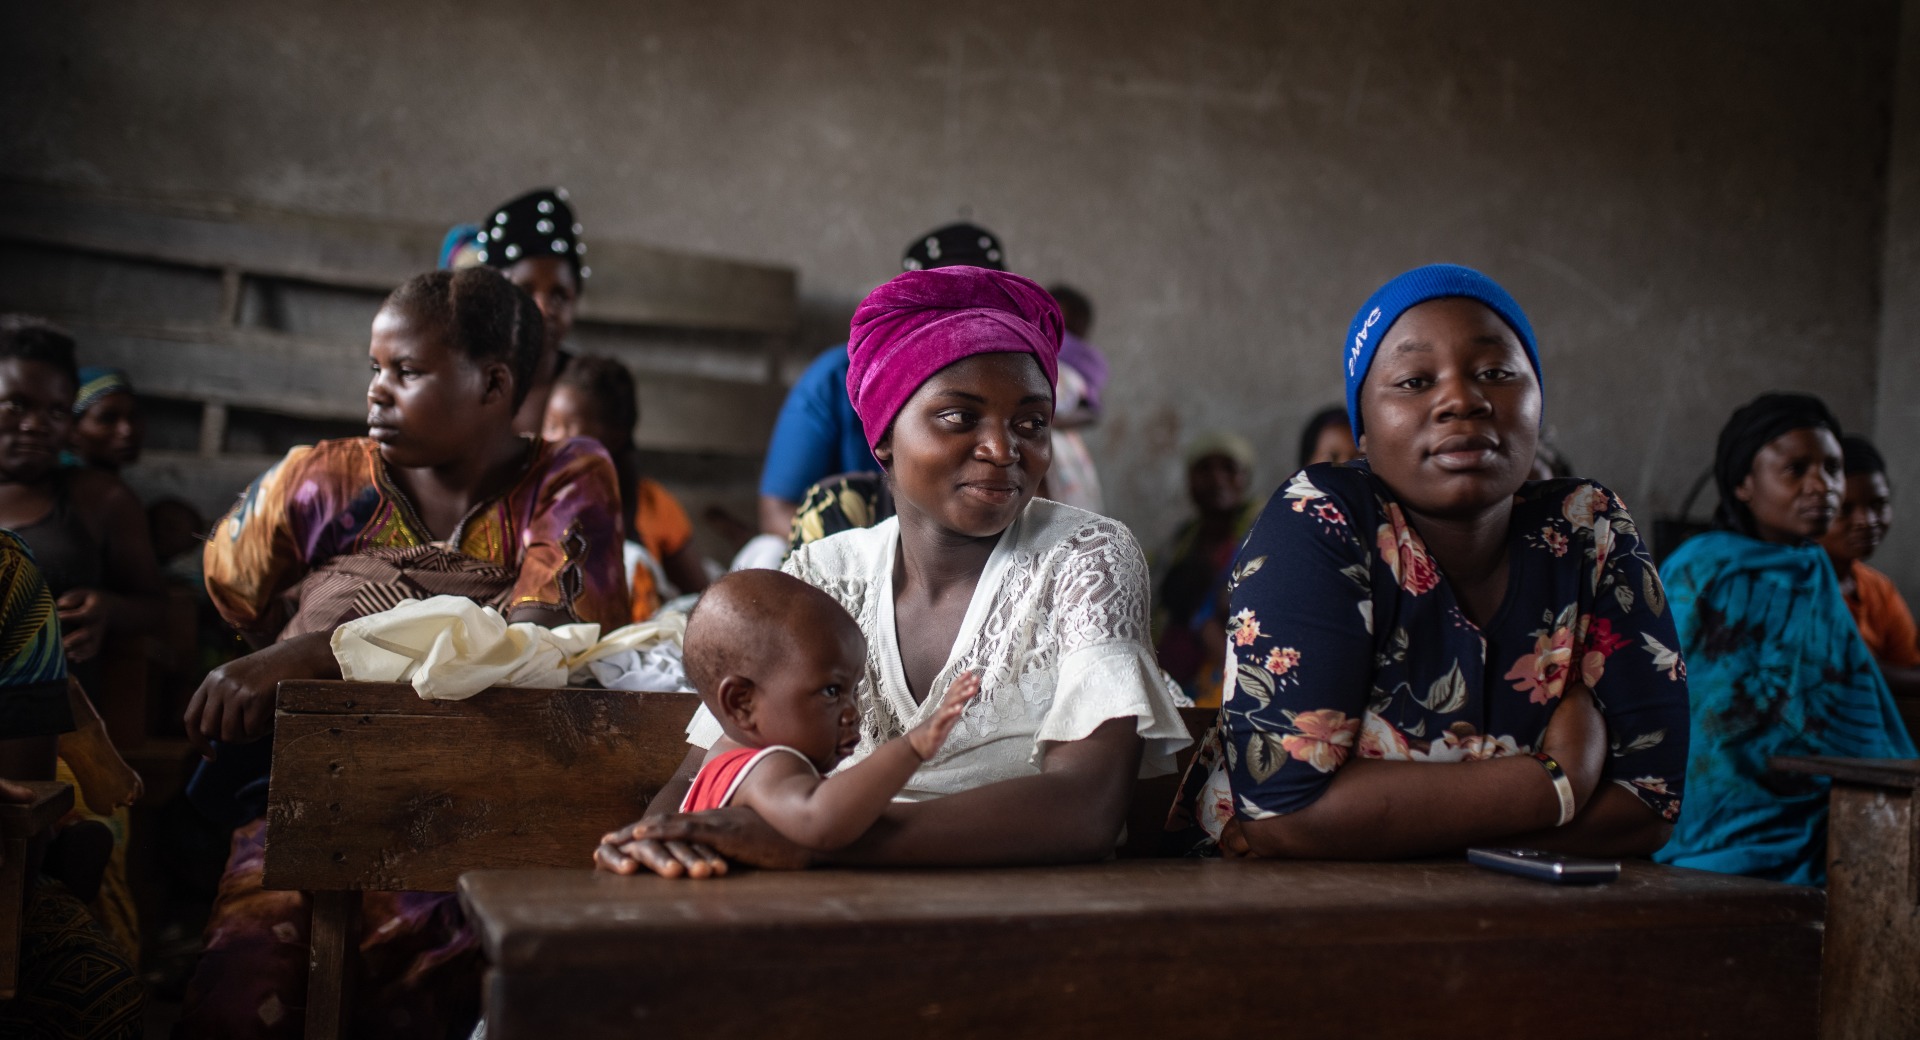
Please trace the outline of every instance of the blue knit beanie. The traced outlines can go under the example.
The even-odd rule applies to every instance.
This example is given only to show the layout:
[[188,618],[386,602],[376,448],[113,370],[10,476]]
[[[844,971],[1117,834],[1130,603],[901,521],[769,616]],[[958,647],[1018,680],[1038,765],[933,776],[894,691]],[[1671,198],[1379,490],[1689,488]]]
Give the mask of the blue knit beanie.
[[1345,352],[1346,405],[1355,439],[1362,434],[1360,390],[1381,339],[1405,311],[1433,299],[1458,297],[1474,300],[1488,307],[1514,331],[1525,351],[1539,385],[1544,392],[1544,379],[1532,328],[1520,306],[1503,288],[1482,273],[1457,264],[1432,264],[1404,272],[1376,290],[1356,314],[1349,329]]

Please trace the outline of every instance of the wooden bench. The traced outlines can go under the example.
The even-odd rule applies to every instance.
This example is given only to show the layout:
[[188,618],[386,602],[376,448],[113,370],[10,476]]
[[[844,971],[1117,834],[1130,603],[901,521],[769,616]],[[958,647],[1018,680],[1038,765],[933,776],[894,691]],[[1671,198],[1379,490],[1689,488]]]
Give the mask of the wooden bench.
[[32,802],[0,804],[0,880],[0,1000],[11,999],[15,994],[19,968],[19,958],[29,845],[74,806],[74,791],[71,785],[54,781],[23,781],[23,785],[35,792]]
[[1828,1038],[1909,1038],[1920,1036],[1920,804],[1914,793],[1920,786],[1920,761],[1798,757],[1772,759],[1769,764],[1777,771],[1831,777],[1827,854],[1829,910],[1824,954],[1821,1035]]
[[361,890],[452,891],[461,872],[480,868],[587,866],[599,838],[609,827],[638,818],[651,796],[671,777],[685,755],[684,730],[698,702],[692,695],[579,689],[489,689],[465,701],[425,701],[404,683],[285,682],[278,687],[264,870],[265,888],[304,890],[312,894],[311,962],[306,1036],[319,1040],[347,1034],[350,968]]
[[[77,334],[82,362],[125,368],[146,400],[153,437],[142,460],[123,475],[145,499],[179,496],[214,517],[291,443],[358,432],[364,419],[366,329],[382,297],[406,278],[434,266],[446,225],[294,212],[237,200],[153,198],[27,183],[5,183],[0,191],[0,309],[40,314],[64,322]],[[578,304],[574,350],[616,356],[634,372],[643,417],[636,440],[656,478],[663,478],[695,516],[715,501],[750,510],[761,456],[786,390],[780,374],[801,359],[790,355],[800,312],[793,268],[696,254],[611,238],[595,231],[592,199],[582,199],[593,275]]]
[[1198,1035],[1470,1038],[1813,1037],[1818,1020],[1822,895],[1813,889],[1634,862],[1610,886],[1558,887],[1484,871],[1460,861],[1388,864],[1138,860],[1058,868],[748,872],[704,883],[568,871],[481,871],[463,876],[460,893],[491,961],[484,1001],[489,1040],[650,1036],[844,1037],[848,1036],[1122,1038]]

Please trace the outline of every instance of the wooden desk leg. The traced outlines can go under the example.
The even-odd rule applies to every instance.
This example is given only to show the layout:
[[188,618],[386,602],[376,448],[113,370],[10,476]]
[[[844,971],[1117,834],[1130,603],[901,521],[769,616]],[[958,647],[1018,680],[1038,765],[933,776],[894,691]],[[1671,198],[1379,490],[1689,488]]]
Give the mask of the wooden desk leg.
[[7,839],[3,844],[4,863],[0,865],[0,1000],[12,999],[16,992],[24,910],[28,839]]
[[1916,853],[1920,853],[1920,819],[1916,819],[1914,794],[1908,790],[1834,781],[1832,786],[1828,854],[1828,907],[1822,967],[1822,1040],[1872,1040],[1920,1036],[1920,910],[1915,901]]
[[305,1036],[310,1040],[338,1040],[349,1035],[351,985],[361,901],[358,891],[320,891],[311,894],[312,918],[310,933],[310,970],[308,983]]

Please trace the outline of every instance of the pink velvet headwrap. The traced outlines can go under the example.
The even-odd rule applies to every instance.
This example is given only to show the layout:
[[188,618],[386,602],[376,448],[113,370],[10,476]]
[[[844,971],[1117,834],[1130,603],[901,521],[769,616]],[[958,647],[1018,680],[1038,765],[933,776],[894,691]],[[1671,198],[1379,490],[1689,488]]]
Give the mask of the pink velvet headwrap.
[[1057,385],[1057,362],[1064,325],[1056,302],[1040,285],[1018,275],[976,267],[958,266],[905,272],[874,290],[861,304],[852,318],[847,392],[871,448],[879,442],[902,407],[922,384],[947,365],[974,355],[989,353],[1028,353],[1035,356],[1052,387]]

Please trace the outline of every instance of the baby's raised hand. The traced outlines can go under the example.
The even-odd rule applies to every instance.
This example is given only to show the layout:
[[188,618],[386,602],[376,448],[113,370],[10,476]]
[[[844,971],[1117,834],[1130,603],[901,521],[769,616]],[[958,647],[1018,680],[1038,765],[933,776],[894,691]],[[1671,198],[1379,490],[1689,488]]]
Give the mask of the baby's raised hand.
[[908,743],[923,762],[930,759],[942,746],[961,715],[966,703],[979,694],[981,686],[979,672],[969,671],[962,674],[949,686],[933,716],[906,734]]

